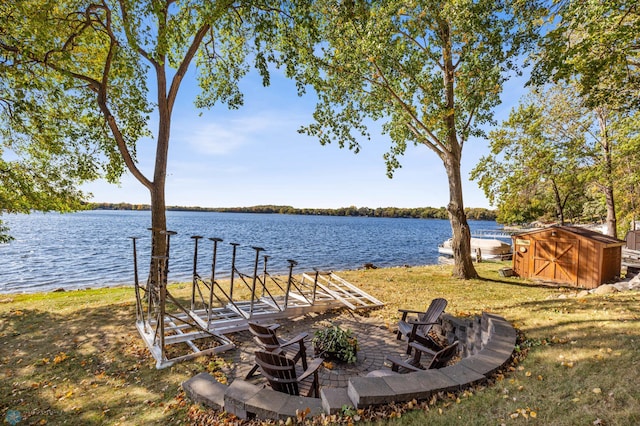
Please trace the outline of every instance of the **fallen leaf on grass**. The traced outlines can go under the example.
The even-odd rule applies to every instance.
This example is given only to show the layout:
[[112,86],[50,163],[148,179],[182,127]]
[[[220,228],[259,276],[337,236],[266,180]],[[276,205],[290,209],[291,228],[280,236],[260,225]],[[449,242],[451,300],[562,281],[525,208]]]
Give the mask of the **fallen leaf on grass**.
[[53,362],[55,363],[53,364],[58,364],[64,361],[69,358],[68,357],[67,354],[63,352],[60,352],[59,354],[55,356]]
[[510,414],[510,419],[515,419],[521,416],[526,419],[530,417],[535,418],[537,417],[537,412],[533,411],[528,407],[524,408],[517,408],[515,412]]

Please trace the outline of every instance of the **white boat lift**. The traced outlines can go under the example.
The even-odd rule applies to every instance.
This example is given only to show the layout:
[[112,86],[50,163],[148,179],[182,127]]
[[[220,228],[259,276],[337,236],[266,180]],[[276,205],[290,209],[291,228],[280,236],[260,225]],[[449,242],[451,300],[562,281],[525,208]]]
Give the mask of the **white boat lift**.
[[297,263],[290,259],[288,278],[271,276],[267,270],[268,256],[262,255],[264,248],[252,247],[255,251],[254,267],[252,274],[244,274],[236,268],[237,243],[231,243],[232,249],[231,276],[228,284],[223,285],[216,280],[216,260],[221,238],[209,238],[213,245],[211,276],[206,280],[197,273],[198,246],[201,236],[193,236],[194,249],[193,277],[190,301],[185,301],[173,296],[167,288],[167,277],[169,262],[170,238],[176,232],[166,231],[152,232],[152,238],[166,238],[167,256],[152,257],[150,277],[145,286],[140,284],[138,279],[136,245],[136,238],[133,238],[135,285],[137,313],[136,327],[156,361],[156,369],[165,368],[177,362],[204,355],[226,351],[236,347],[226,335],[248,329],[248,321],[271,322],[279,319],[290,318],[312,312],[318,312],[345,307],[352,310],[366,310],[384,306],[382,302],[331,272],[314,271],[302,273],[298,279],[292,272]]

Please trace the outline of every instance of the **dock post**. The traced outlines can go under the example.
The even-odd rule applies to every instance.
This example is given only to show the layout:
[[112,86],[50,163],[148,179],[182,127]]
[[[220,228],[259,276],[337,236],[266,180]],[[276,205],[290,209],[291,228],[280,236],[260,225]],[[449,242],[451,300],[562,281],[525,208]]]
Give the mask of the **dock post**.
[[207,326],[210,326],[212,308],[214,287],[215,283],[215,273],[217,254],[217,243],[224,241],[220,238],[209,238],[213,243],[213,249],[211,269],[211,284],[209,296],[209,308],[207,314]]
[[262,297],[264,297],[266,289],[267,277],[267,265],[268,259],[272,256],[267,255],[263,255],[263,262],[264,260],[263,268],[262,289]]
[[293,269],[298,263],[294,260],[288,259],[287,261],[289,264],[289,271],[286,290],[284,302],[284,307],[286,310],[288,306],[288,302],[289,292],[292,284],[293,276]]
[[257,274],[259,259],[260,252],[265,250],[264,248],[255,246],[251,248],[253,248],[256,252],[253,275],[251,294],[250,311],[250,316],[254,315],[253,314],[253,310],[255,297],[256,286]]
[[142,310],[142,305],[140,293],[139,280],[138,268],[137,259],[137,252],[136,241],[138,237],[128,237],[132,240],[133,246],[133,255],[134,277],[134,285],[136,300],[136,317],[137,321],[144,321],[144,316]]
[[234,275],[235,276],[236,269],[235,265],[236,255],[237,246],[241,245],[238,243],[231,243],[229,244],[233,246],[232,255],[231,276],[230,281],[230,285],[229,298],[233,301]]
[[312,304],[315,305],[316,294],[318,282],[319,274],[319,270],[315,268],[312,269],[315,271],[314,283],[312,297]]
[[198,245],[199,239],[203,238],[202,236],[196,235],[191,237],[194,241],[194,249],[193,266],[192,281],[191,304],[191,310],[195,312],[195,295],[197,283],[197,278],[198,276],[197,271]]
[[164,282],[165,289],[168,279],[169,268],[170,252],[170,244],[171,236],[175,235],[178,233],[176,231],[164,230],[166,231],[160,231],[166,235],[166,252],[164,256],[165,258],[164,273],[163,277],[164,279],[163,284]]

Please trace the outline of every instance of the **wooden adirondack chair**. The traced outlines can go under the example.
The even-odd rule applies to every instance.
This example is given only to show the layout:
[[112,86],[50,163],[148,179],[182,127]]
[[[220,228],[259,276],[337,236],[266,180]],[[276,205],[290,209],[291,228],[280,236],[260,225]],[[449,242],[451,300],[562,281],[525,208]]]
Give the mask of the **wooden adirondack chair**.
[[[277,354],[286,356],[295,362],[301,360],[303,369],[307,370],[306,348],[303,340],[308,337],[308,333],[304,332],[299,334],[290,340],[282,340],[277,337],[276,331],[280,324],[263,325],[253,322],[249,322],[249,329],[258,345],[268,352],[272,352]],[[244,379],[248,379],[254,375],[258,368],[256,363]]]
[[[446,366],[449,362],[458,352],[458,341],[457,341],[436,352],[416,342],[409,343],[414,350],[413,356],[407,360],[403,360],[395,357],[386,357],[387,361],[393,363],[391,368],[393,372],[399,372],[399,368],[402,367],[409,371],[407,372],[441,368]],[[423,353],[429,356],[430,358],[422,364],[421,363]]]
[[[412,348],[410,344],[415,340],[425,346],[435,349],[440,349],[439,345],[428,335],[433,325],[437,324],[438,319],[445,309],[448,303],[446,299],[442,298],[435,298],[431,303],[425,312],[402,309],[398,311],[402,313],[402,317],[398,324],[397,339],[401,340],[403,336],[406,336],[408,341],[407,350],[407,354],[411,354]],[[409,314],[413,314],[411,318],[408,318]]]
[[297,371],[295,362],[283,355],[265,351],[255,351],[255,358],[256,364],[260,367],[262,374],[268,381],[272,389],[281,392],[291,395],[313,397],[320,398],[318,370],[322,365],[323,359],[319,358],[313,359],[305,371]]

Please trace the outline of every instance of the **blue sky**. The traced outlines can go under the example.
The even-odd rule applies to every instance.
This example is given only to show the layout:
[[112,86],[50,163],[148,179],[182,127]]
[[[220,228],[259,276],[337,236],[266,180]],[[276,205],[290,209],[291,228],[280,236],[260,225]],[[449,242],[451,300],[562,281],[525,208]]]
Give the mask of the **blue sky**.
[[[184,79],[173,116],[166,191],[167,205],[214,207],[241,207],[265,204],[290,205],[297,208],[380,207],[440,207],[448,204],[448,184],[444,168],[439,158],[424,146],[409,147],[392,179],[387,178],[383,155],[391,144],[389,138],[371,127],[371,140],[361,142],[361,151],[357,154],[334,145],[321,146],[317,139],[296,133],[299,126],[311,123],[315,98],[312,92],[298,98],[293,83],[276,71],[272,76],[271,85],[265,89],[255,74],[248,76],[242,83],[246,103],[238,110],[229,110],[225,105],[218,105],[210,110],[199,110],[192,104],[198,87],[193,79]],[[100,181],[86,185],[84,189],[92,193],[94,202],[150,203],[148,191],[130,175],[125,175],[119,186]],[[491,207],[476,182],[469,181],[468,175],[481,156],[488,152],[487,141],[483,139],[472,139],[465,145],[462,164],[465,207]],[[494,111],[498,120],[503,120],[525,91],[523,78],[510,80],[505,87],[502,104]],[[139,166],[148,177],[152,179],[155,144],[153,140],[142,140],[138,149]],[[157,127],[156,118],[152,115],[150,127],[153,132]]]

